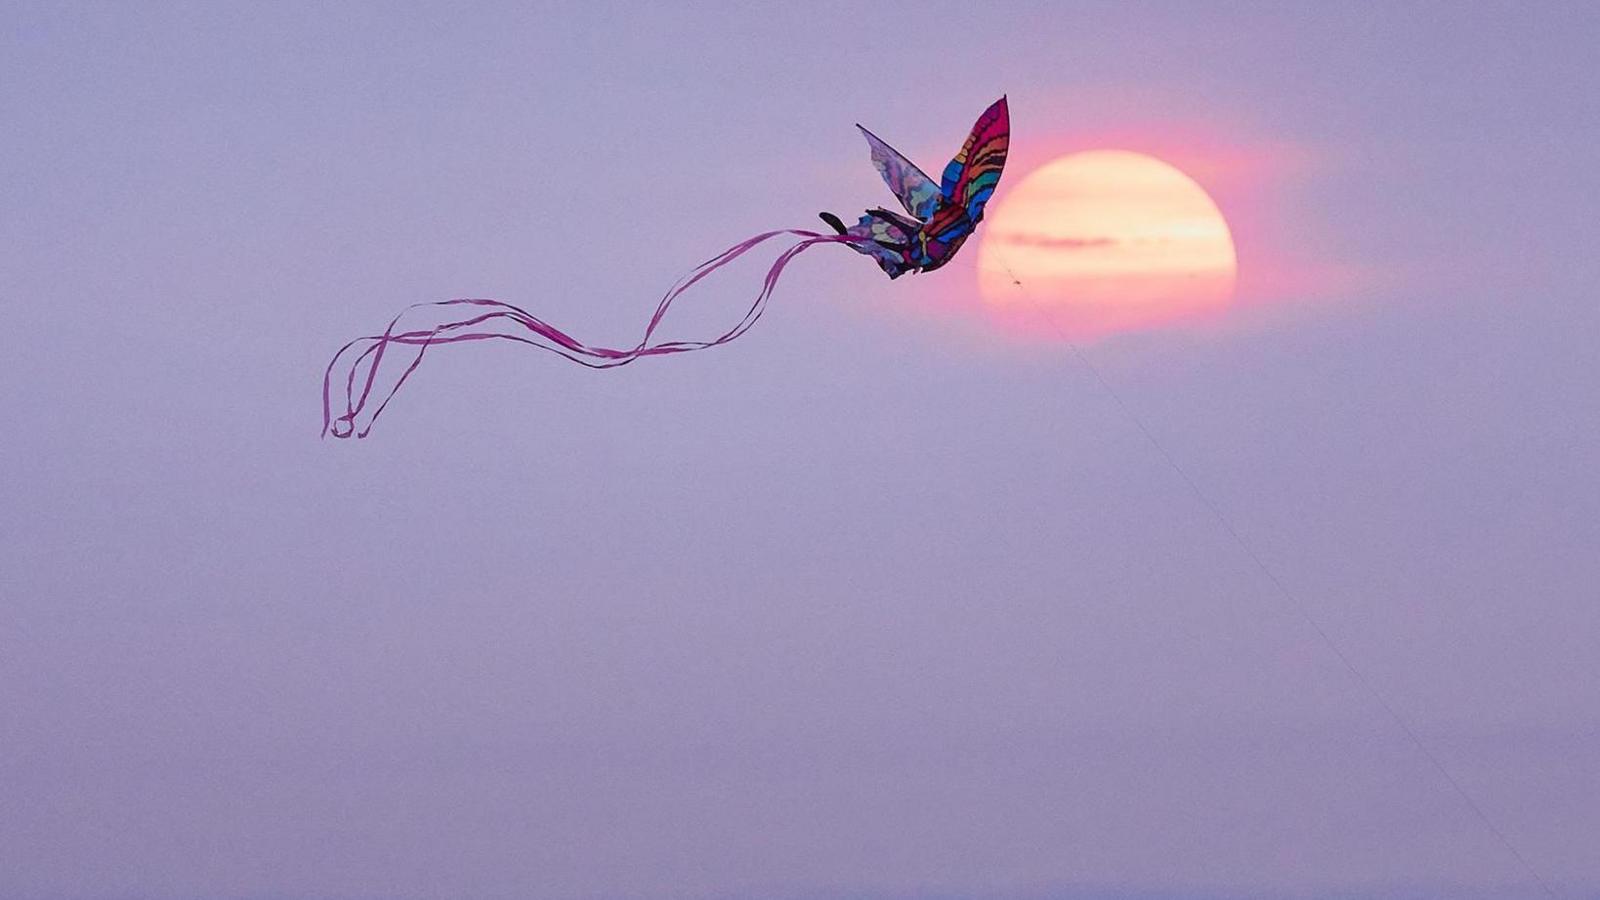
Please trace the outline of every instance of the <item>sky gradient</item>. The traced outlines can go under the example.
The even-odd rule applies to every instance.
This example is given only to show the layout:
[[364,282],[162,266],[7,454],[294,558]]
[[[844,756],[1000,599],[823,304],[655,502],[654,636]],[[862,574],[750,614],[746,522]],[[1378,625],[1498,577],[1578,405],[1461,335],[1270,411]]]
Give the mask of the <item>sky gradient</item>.
[[[811,4],[780,7],[0,4],[0,688],[0,896],[44,898],[711,897],[1536,897],[1538,886],[1299,615],[1312,615],[1560,897],[1600,897],[1600,378],[1600,172],[1600,9],[1591,4]],[[765,320],[730,347],[597,373],[512,347],[457,348],[432,356],[365,442],[318,441],[320,373],[334,349],[418,300],[498,296],[602,344],[631,342],[660,293],[686,268],[749,234],[887,202],[854,124],[858,120],[932,171],[954,151],[977,111],[1009,94],[1014,156],[1000,190],[1060,153],[1107,147],[1156,152],[1197,178],[1229,218],[1240,261],[1240,302],[1221,319],[1111,336],[1084,350],[1126,410],[1065,345],[982,327],[971,250],[944,270],[891,283],[855,253],[819,247],[791,266]],[[695,338],[738,317],[763,268],[752,263],[685,299],[671,329]],[[1297,598],[1287,603],[1130,420],[1132,411]]]

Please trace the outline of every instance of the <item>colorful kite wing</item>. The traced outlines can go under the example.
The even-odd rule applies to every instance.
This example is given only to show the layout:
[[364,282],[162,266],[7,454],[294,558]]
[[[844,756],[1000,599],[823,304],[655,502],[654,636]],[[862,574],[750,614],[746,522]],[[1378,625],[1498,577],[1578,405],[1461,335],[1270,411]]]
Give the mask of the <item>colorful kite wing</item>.
[[944,202],[962,207],[974,224],[981,220],[984,207],[997,185],[1006,160],[1009,141],[1009,118],[1007,101],[1004,95],[980,116],[961,150],[946,167],[942,176],[941,195]]
[[905,210],[916,218],[926,220],[938,206],[941,198],[940,188],[925,173],[899,153],[860,124],[856,125],[869,143],[873,163],[890,189],[900,201]]
[[908,220],[889,210],[878,208],[869,211],[859,220],[858,224],[847,231],[848,235],[870,239],[855,246],[857,250],[873,257],[884,271],[893,280],[915,266],[908,252],[913,240],[923,224],[914,220]]

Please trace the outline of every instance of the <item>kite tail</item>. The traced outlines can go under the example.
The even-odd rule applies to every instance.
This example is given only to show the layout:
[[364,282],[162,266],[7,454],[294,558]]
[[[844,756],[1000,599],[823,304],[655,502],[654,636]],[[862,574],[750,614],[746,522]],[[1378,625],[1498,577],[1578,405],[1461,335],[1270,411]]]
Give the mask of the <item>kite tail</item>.
[[[803,251],[819,243],[858,244],[864,239],[853,235],[825,235],[805,230],[785,229],[761,233],[738,243],[688,272],[663,296],[637,344],[626,349],[590,346],[517,306],[493,299],[457,299],[413,304],[394,318],[382,334],[357,338],[340,348],[326,368],[323,385],[323,436],[365,438],[384,409],[420,364],[428,348],[437,345],[492,340],[512,341],[550,351],[579,364],[598,369],[625,365],[641,358],[706,349],[728,343],[749,330],[761,316],[785,266]],[[709,340],[651,342],[675,299],[707,276],[770,239],[786,235],[801,238],[777,257],[764,278],[762,288],[738,324]],[[369,407],[385,357],[394,346],[414,348],[414,354],[358,432],[355,425]],[[466,307],[463,317],[424,329],[397,330],[402,319],[415,309]],[[333,416],[336,382],[343,381],[344,413]],[[355,353],[342,378],[335,380],[335,371],[348,353]]]

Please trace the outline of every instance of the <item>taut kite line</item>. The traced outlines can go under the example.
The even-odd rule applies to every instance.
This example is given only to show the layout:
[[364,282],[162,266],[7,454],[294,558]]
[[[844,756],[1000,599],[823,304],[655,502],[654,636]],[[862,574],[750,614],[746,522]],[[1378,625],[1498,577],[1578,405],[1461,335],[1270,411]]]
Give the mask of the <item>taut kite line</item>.
[[[831,212],[820,215],[836,234],[787,228],[758,234],[736,244],[690,271],[663,296],[637,344],[628,348],[592,347],[515,305],[488,299],[459,299],[413,304],[394,318],[382,334],[357,338],[341,347],[326,368],[323,386],[323,435],[365,438],[390,400],[420,364],[428,348],[439,345],[491,340],[510,341],[544,349],[591,368],[611,368],[643,358],[705,349],[727,343],[745,333],[759,319],[786,265],[803,251],[818,244],[842,244],[873,259],[892,280],[908,272],[929,272],[947,263],[977,227],[1004,168],[1009,144],[1009,114],[1004,96],[981,114],[958,154],[948,163],[938,185],[903,156],[863,127],[877,169],[907,214],[871,208],[850,228]],[[720,268],[767,241],[780,237],[797,238],[774,260],[755,299],[740,321],[718,336],[707,340],[652,342],[656,331],[677,297]],[[382,400],[372,404],[378,374],[395,347],[405,347],[412,355]],[[452,311],[457,318],[426,328],[401,328],[406,313],[425,308]],[[337,383],[343,382],[343,414],[334,415],[334,397]],[[348,367],[336,378],[342,359]]]

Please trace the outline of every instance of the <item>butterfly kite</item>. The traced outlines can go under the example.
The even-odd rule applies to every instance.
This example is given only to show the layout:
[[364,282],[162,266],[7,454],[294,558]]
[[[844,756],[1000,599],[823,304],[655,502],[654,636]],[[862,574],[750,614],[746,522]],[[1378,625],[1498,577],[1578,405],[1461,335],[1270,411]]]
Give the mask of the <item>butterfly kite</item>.
[[[517,306],[491,299],[455,299],[413,305],[392,320],[383,334],[358,338],[344,345],[328,364],[323,383],[323,435],[364,438],[394,395],[420,364],[427,349],[439,345],[494,340],[515,342],[545,349],[592,368],[611,368],[643,358],[704,349],[727,343],[745,333],[760,318],[785,266],[805,249],[820,244],[842,244],[873,259],[892,280],[908,272],[930,272],[946,264],[973,233],[1001,176],[1009,144],[1009,114],[1004,96],[981,114],[958,154],[947,165],[938,184],[883,141],[862,127],[875,166],[904,209],[905,214],[874,207],[849,228],[831,212],[820,215],[836,234],[796,229],[769,231],[743,240],[692,270],[664,294],[637,345],[626,348],[590,346]],[[696,341],[654,341],[654,335],[675,298],[703,279],[762,243],[784,236],[798,239],[779,255],[766,274],[761,290],[739,323],[714,338]],[[379,376],[389,354],[410,354],[388,391],[380,402],[372,403]],[[427,328],[400,327],[409,312],[425,308],[456,317]],[[343,382],[343,413],[334,416],[335,386]]]

